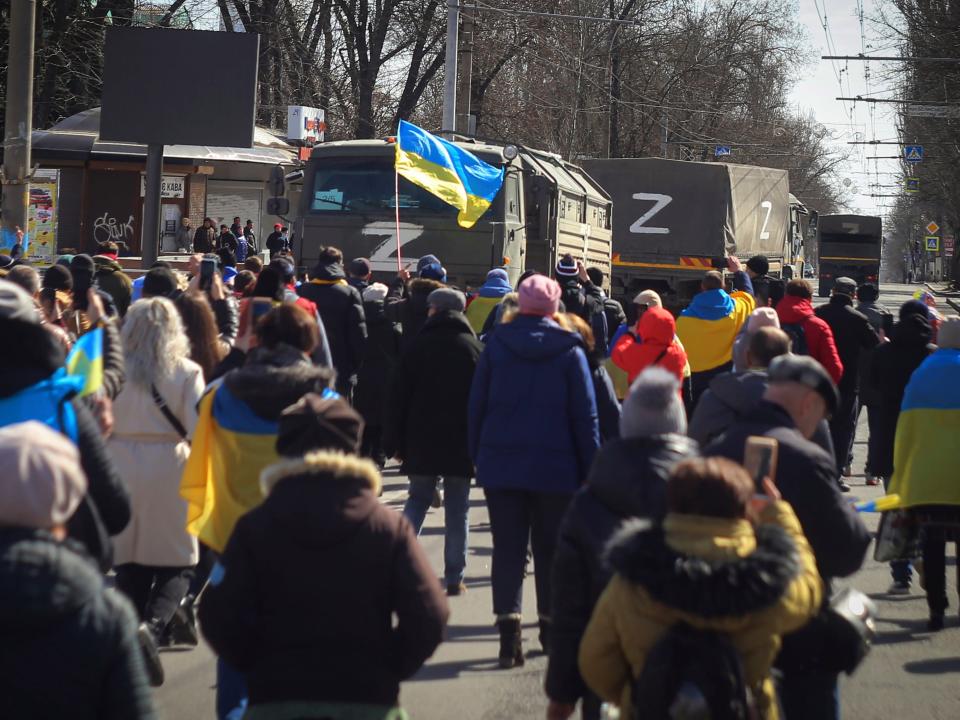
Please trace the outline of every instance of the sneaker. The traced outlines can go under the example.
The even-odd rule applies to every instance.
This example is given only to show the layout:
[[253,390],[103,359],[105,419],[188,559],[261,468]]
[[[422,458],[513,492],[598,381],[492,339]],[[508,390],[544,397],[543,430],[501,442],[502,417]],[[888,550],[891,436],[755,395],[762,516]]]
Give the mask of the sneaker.
[[194,605],[195,599],[189,595],[182,599],[170,622],[167,627],[167,635],[173,645],[186,645],[192,647],[196,647],[200,641],[197,630]]
[[850,464],[846,464],[848,465],[845,465],[842,471],[842,476],[845,477],[851,477],[852,475],[852,468]]
[[868,486],[876,486],[880,485],[881,480],[879,477],[875,476],[870,473],[866,474],[865,484]]
[[911,592],[911,588],[909,583],[905,581],[894,581],[888,589],[887,594],[898,596],[909,595]]
[[138,628],[137,637],[140,645],[149,682],[152,687],[159,687],[163,684],[165,676],[163,667],[158,650],[156,637],[147,623],[141,623]]
[[843,493],[849,493],[851,490],[851,486],[841,479],[838,479],[837,483],[839,490]]
[[453,597],[463,595],[467,593],[467,588],[463,582],[460,582],[456,584],[450,584],[446,585],[446,595],[449,597]]

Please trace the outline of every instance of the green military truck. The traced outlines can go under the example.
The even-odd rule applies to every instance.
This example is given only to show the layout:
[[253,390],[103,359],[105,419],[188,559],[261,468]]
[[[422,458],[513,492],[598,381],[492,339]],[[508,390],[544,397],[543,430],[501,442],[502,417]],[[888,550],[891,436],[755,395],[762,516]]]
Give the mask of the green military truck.
[[882,218],[874,216],[842,215],[820,215],[817,229],[817,240],[819,276],[819,296],[824,297],[829,295],[837,277],[850,277],[860,284],[870,282],[879,286],[880,267],[883,241],[882,232]]
[[314,148],[304,169],[294,245],[299,264],[310,270],[324,245],[340,247],[346,259],[369,257],[376,278],[386,280],[398,273],[398,233],[395,213],[399,205],[399,251],[405,267],[428,253],[439,257],[447,271],[449,282],[463,288],[480,286],[490,268],[504,266],[514,284],[526,268],[549,274],[560,256],[568,252],[588,265],[601,267],[609,278],[611,266],[611,199],[586,172],[556,155],[527,148],[460,140],[456,143],[487,162],[505,168],[505,181],[489,210],[468,230],[457,225],[457,210],[400,176],[396,193],[394,164],[395,146],[393,138],[325,143]]

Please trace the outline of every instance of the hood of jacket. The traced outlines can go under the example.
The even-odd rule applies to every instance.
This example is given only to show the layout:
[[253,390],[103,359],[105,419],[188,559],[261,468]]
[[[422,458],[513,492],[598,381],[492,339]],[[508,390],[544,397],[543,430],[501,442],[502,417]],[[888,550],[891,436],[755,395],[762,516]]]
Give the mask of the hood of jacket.
[[641,317],[639,323],[639,333],[643,342],[666,347],[672,343],[676,335],[676,323],[671,313],[665,309],[653,307],[647,310]]
[[718,320],[728,316],[735,310],[735,304],[732,298],[725,290],[719,289],[704,290],[695,295],[690,304],[681,314],[686,317],[691,317],[706,320]]
[[329,369],[315,366],[296,348],[281,344],[274,349],[256,348],[249,353],[245,365],[227,374],[224,379],[224,383],[231,394],[246,404],[259,417],[269,420],[276,420],[284,409],[297,401],[308,392],[322,393],[330,384],[331,373]]
[[504,276],[495,275],[487,278],[483,285],[479,289],[478,293],[480,297],[493,298],[501,298],[513,290],[504,272]]
[[419,334],[439,334],[458,335],[462,334],[477,337],[464,314],[460,312],[450,311],[444,311],[428,317]]
[[697,443],[685,435],[671,434],[637,438],[618,438],[608,441],[595,456],[587,481],[590,491],[612,512],[621,517],[662,517],[665,511],[665,489],[670,473],[678,462],[699,452]]
[[342,266],[336,262],[331,264],[319,265],[314,268],[312,275],[312,279],[323,281],[332,282],[342,281],[346,283],[346,275]]
[[261,488],[266,498],[263,508],[275,521],[272,525],[289,534],[300,546],[327,547],[340,543],[371,515],[379,504],[377,497],[381,487],[381,478],[376,466],[369,460],[334,451],[321,450],[296,459],[283,460],[264,469],[260,477]]
[[750,370],[742,373],[725,373],[714,378],[711,382],[709,387],[715,397],[738,414],[742,414],[755,406],[762,397],[768,385],[767,374],[765,370]]
[[800,323],[815,314],[811,300],[792,296],[784,296],[778,304],[776,308],[777,313],[782,323]]
[[35,631],[57,623],[91,601],[102,589],[102,579],[92,562],[77,543],[69,540],[60,543],[45,531],[23,528],[5,528],[0,531],[0,587],[5,588],[0,595],[0,633]]
[[909,315],[894,326],[891,332],[891,344],[900,347],[923,347],[931,343],[933,334],[929,319],[916,315]]
[[436,280],[425,278],[416,278],[410,281],[408,288],[410,294],[427,297],[434,290],[446,287],[444,284]]
[[526,360],[542,360],[558,356],[579,345],[582,341],[579,335],[565,330],[551,320],[542,316],[526,315],[516,315],[512,322],[498,326],[492,340],[503,345],[512,353]]
[[[773,605],[784,593],[801,569],[795,543],[781,527],[763,524],[750,534],[748,522],[669,514],[662,525],[655,525],[645,520],[629,519],[611,539],[606,552],[606,559],[611,569],[632,583],[643,587],[654,600],[677,610],[704,618],[723,618],[743,616]],[[698,541],[705,546],[743,546],[750,553],[714,560],[674,550],[671,540],[681,531],[685,541]]]
[[95,271],[99,273],[104,272],[110,273],[123,272],[122,266],[114,259],[108,256],[102,255],[96,255],[92,257],[95,264]]

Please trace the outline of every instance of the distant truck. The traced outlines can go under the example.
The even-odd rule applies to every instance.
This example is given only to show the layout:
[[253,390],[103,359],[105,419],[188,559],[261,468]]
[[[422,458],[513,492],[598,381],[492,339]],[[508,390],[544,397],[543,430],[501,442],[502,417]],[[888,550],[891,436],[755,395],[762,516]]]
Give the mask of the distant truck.
[[788,171],[762,167],[643,158],[639,159],[596,159],[583,161],[584,168],[609,193],[614,203],[613,242],[613,296],[628,301],[642,289],[655,289],[673,310],[685,306],[698,290],[704,272],[712,268],[726,268],[726,255],[735,254],[744,260],[761,253],[769,259],[770,275],[787,278],[803,276],[803,255],[800,216],[808,211],[789,192]]
[[820,215],[817,230],[817,239],[819,271],[819,296],[828,296],[832,290],[836,278],[845,276],[854,279],[858,284],[869,282],[879,286],[880,267],[883,240],[882,233],[882,221],[880,217],[852,215]]
[[426,253],[438,256],[448,272],[448,281],[461,287],[479,288],[491,268],[505,266],[513,285],[526,268],[549,274],[560,256],[567,253],[610,274],[611,250],[611,200],[601,187],[580,168],[562,160],[559,156],[531,149],[467,141],[457,143],[488,163],[505,167],[505,180],[491,207],[471,229],[459,227],[456,209],[400,176],[398,204],[395,191],[394,139],[329,142],[314,148],[305,167],[294,249],[302,266],[313,268],[324,245],[340,247],[346,259],[369,257],[375,277],[386,281],[397,274],[398,233],[395,212],[399,203],[401,263],[413,264]]

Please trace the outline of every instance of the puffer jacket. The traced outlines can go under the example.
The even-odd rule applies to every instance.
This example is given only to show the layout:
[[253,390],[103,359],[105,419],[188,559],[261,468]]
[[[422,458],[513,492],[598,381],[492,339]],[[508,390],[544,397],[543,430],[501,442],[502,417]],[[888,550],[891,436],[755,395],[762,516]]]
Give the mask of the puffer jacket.
[[768,385],[766,370],[752,370],[740,373],[725,373],[714,378],[698,403],[689,424],[688,435],[704,446],[718,437],[737,420],[755,407],[762,397]]
[[672,315],[665,309],[655,307],[645,311],[638,324],[640,338],[628,332],[621,336],[612,351],[611,358],[616,365],[627,372],[629,384],[646,368],[655,365],[671,372],[682,382],[687,359],[684,349],[676,340],[676,323]]
[[761,719],[776,720],[778,712],[770,669],[779,649],[782,636],[803,626],[820,609],[823,589],[812,552],[790,505],[782,501],[769,504],[762,512],[757,529],[747,520],[668,514],[661,528],[640,520],[628,521],[611,542],[607,560],[616,573],[599,600],[580,647],[579,666],[587,685],[604,700],[620,705],[622,717],[633,717],[631,691],[635,679],[642,673],[647,656],[672,625],[682,622],[694,628],[713,631],[727,636],[742,660],[746,685],[751,688]]
[[679,461],[697,454],[697,445],[684,435],[670,434],[643,438],[616,439],[605,445],[596,455],[586,485],[576,493],[563,519],[554,558],[551,609],[552,620],[549,658],[545,686],[548,697],[554,701],[572,704],[582,697],[584,720],[599,718],[599,700],[586,689],[577,666],[577,654],[583,634],[595,605],[611,576],[611,571],[601,560],[606,543],[625,519],[644,516],[659,521],[665,513],[665,488],[670,472]]
[[399,326],[385,316],[383,302],[364,302],[364,309],[368,333],[368,338],[358,375],[358,380],[354,398],[354,408],[363,415],[366,426],[372,428],[382,427],[384,423],[384,409],[387,395],[400,354],[401,332]]
[[437,280],[419,278],[411,280],[407,286],[398,278],[391,287],[385,300],[385,313],[388,318],[401,324],[402,334],[402,351],[404,352],[412,345],[413,341],[426,321],[428,312],[427,299],[429,295],[433,290],[446,286]]
[[499,326],[489,339],[476,368],[469,401],[469,449],[477,470],[478,483],[485,488],[525,490],[535,492],[573,493],[585,479],[599,443],[597,406],[589,366],[578,335],[565,331],[552,320],[539,316],[519,315],[512,322]]
[[835,383],[839,384],[844,372],[844,367],[838,352],[833,332],[826,321],[816,316],[810,300],[793,296],[785,296],[777,305],[776,310],[782,326],[786,324],[797,324],[802,326],[809,356],[818,361],[824,367]]
[[[321,451],[300,459],[286,459],[266,469],[260,481],[266,500],[241,518],[220,561],[222,573],[205,591],[199,612],[203,634],[218,654],[246,675],[251,706],[280,702],[368,704],[393,707],[398,701],[400,682],[414,674],[440,643],[449,612],[445,597],[407,519],[376,500],[381,476],[371,462],[337,452]],[[327,717],[303,711],[303,717]],[[307,568],[323,569],[318,572],[303,572]]]
[[118,312],[121,317],[125,316],[132,299],[132,281],[117,261],[109,256],[97,255],[93,257],[96,268],[95,279],[99,287],[110,295],[113,300]]
[[136,615],[126,598],[106,588],[102,574],[97,571],[81,547],[71,541],[59,542],[45,531],[22,528],[1,528],[0,533],[0,638],[0,692],[3,698],[3,717],[17,718],[96,720],[142,720],[155,717],[137,638]]

